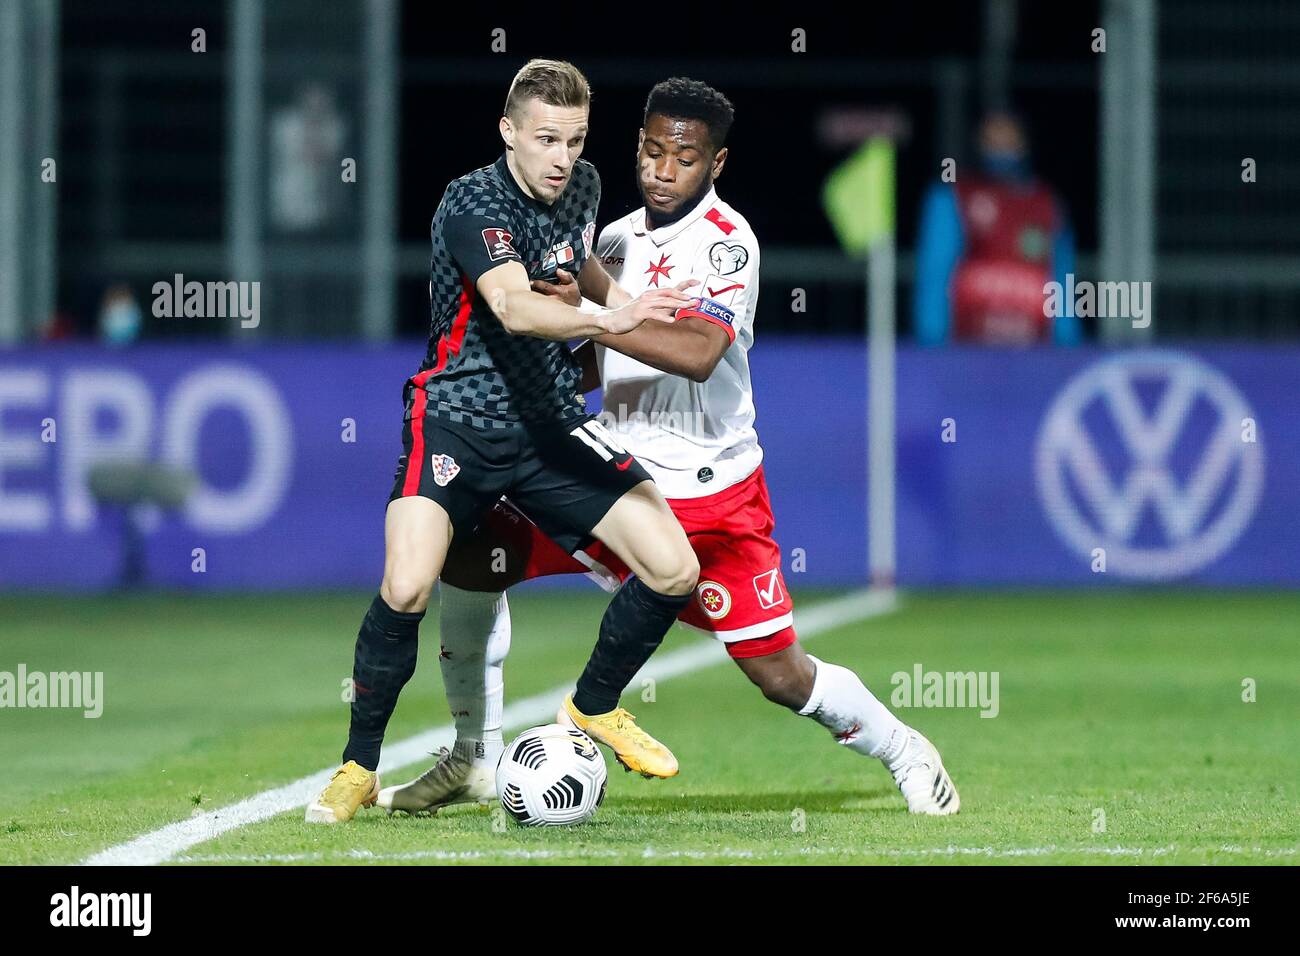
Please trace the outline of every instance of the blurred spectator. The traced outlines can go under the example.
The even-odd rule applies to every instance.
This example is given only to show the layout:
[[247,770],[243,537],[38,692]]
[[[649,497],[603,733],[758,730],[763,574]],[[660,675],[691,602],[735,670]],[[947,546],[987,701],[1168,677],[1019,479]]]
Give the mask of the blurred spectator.
[[100,339],[108,345],[124,345],[132,343],[140,336],[142,313],[139,305],[130,287],[122,283],[116,283],[107,288],[101,300],[98,321]]
[[336,214],[341,151],[346,133],[346,125],[335,104],[333,93],[322,83],[309,83],[301,89],[294,103],[277,111],[271,118],[270,135],[271,222],[281,232],[312,232],[329,223]]
[[914,329],[919,344],[936,345],[953,340],[991,344],[1027,344],[1050,340],[1059,345],[1077,344],[1082,330],[1069,302],[1066,314],[1055,319],[1044,316],[1044,284],[1054,279],[1065,286],[1065,275],[1074,270],[1074,242],[1067,215],[1055,189],[1032,174],[1025,130],[1019,119],[1002,111],[986,115],[978,132],[978,170],[958,167],[955,183],[940,182],[931,187],[925,199],[918,234],[913,309]]
[[48,316],[46,320],[39,325],[37,331],[37,339],[44,342],[65,341],[74,338],[76,332],[73,317],[65,312],[55,311]]

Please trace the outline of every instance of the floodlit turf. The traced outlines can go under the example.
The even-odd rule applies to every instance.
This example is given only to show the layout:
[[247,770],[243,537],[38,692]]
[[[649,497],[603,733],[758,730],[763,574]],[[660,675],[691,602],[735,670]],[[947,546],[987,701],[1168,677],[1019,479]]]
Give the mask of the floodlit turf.
[[[350,827],[307,827],[297,809],[182,851],[178,862],[395,863],[986,863],[1300,863],[1300,595],[1266,593],[1115,592],[907,595],[896,613],[827,631],[808,642],[812,654],[852,667],[886,700],[895,671],[997,671],[1000,713],[990,720],[969,707],[899,711],[938,745],[961,792],[964,810],[955,819],[912,818],[881,766],[837,746],[821,728],[765,702],[729,661],[658,684],[653,702],[624,698],[645,727],[675,748],[683,773],[671,781],[644,781],[611,766],[609,795],[593,822],[569,830],[523,830],[480,807],[458,807],[426,820],[364,811]],[[143,833],[293,781],[336,761],[347,730],[342,685],[350,671],[352,640],[366,594],[259,597],[154,596],[109,598],[0,597],[0,669],[104,671],[106,704],[102,718],[51,710],[0,710],[0,863],[72,863]],[[598,592],[532,592],[512,596],[516,638],[506,674],[509,701],[573,680],[592,643],[604,596]],[[403,696],[388,738],[393,742],[446,721],[430,621],[418,674]],[[699,640],[675,629],[661,654]],[[1245,678],[1257,681],[1257,701],[1242,702]],[[803,608],[834,595],[802,594]]]

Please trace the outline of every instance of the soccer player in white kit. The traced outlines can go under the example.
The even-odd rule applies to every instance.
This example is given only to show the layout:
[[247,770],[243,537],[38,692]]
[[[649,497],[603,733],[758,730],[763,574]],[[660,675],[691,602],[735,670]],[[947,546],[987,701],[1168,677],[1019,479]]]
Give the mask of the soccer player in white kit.
[[[880,760],[891,773],[912,812],[939,815],[958,812],[960,799],[932,743],[893,715],[850,670],[808,655],[797,640],[762,465],[748,363],[758,289],[759,246],[746,220],[718,196],[713,186],[727,159],[725,140],[735,114],[728,98],[700,81],[676,78],[655,85],[649,96],[638,151],[639,186],[645,206],[607,226],[576,280],[565,273],[558,286],[535,285],[576,304],[580,296],[612,304],[669,284],[700,297],[671,323],[647,323],[625,335],[602,335],[580,349],[590,379],[597,370],[604,389],[602,422],[587,435],[589,445],[615,462],[636,459],[649,471],[684,529],[701,565],[694,601],[678,616],[681,623],[714,635],[765,697],[825,726],[839,744]],[[382,790],[378,803],[391,811],[426,812],[454,803],[488,800],[494,796],[494,769],[502,749],[503,664],[511,636],[505,588],[520,580],[557,573],[585,572],[612,591],[630,571],[600,542],[585,542],[570,552],[542,533],[525,514],[503,499],[468,540],[453,544],[441,582],[441,665],[458,739],[433,768],[407,785]]]

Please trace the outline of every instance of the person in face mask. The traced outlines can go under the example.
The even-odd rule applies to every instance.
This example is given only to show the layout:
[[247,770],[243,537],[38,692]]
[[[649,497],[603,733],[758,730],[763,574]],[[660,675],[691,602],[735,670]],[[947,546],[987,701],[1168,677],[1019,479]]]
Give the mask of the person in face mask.
[[1033,174],[1024,124],[1008,111],[993,111],[983,118],[976,137],[976,164],[956,166],[955,181],[935,183],[925,198],[918,235],[913,310],[915,337],[921,345],[937,345],[956,340],[994,345],[1075,344],[1082,338],[1079,322],[1070,310],[1057,317],[1044,316],[1044,284],[1055,279],[1064,287],[1066,274],[1074,270],[1074,242],[1067,214],[1054,189]]
[[142,318],[141,310],[129,286],[120,283],[109,287],[102,298],[99,314],[99,332],[101,340],[109,345],[120,346],[132,343],[139,337]]
[[1007,113],[997,112],[985,117],[979,133],[979,158],[981,167],[985,174],[992,178],[1005,180],[1022,181],[1029,179],[1028,151],[1024,131],[1019,121]]

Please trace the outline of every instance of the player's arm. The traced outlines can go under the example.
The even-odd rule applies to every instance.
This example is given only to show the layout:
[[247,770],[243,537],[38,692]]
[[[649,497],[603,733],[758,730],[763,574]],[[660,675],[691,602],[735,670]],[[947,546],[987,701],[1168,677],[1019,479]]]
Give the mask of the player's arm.
[[[735,337],[731,327],[734,316],[729,308],[711,300],[692,299],[687,307],[678,311],[673,323],[646,323],[626,333],[595,335],[593,340],[662,371],[702,382],[707,380]],[[582,390],[587,391],[599,386],[600,382],[594,347],[590,341],[574,349],[575,358],[583,369]],[[536,281],[532,285],[536,291],[575,305],[581,300],[571,276],[561,271],[558,282],[553,285]],[[676,285],[679,293],[698,284],[698,280],[688,280]],[[576,285],[582,289],[582,273],[587,270],[585,263]],[[615,284],[618,293],[630,300],[630,296]],[[601,273],[612,283],[612,279],[602,269]],[[581,295],[589,297],[583,288]]]
[[[602,385],[595,347],[596,341],[665,372],[689,378],[697,382],[706,381],[732,341],[725,332],[709,322],[688,316],[668,326],[662,323],[647,323],[629,333],[605,336],[583,342],[572,351],[582,371],[581,391],[590,391]],[[642,330],[665,334],[641,335]]]
[[[570,306],[590,312],[593,304],[589,301],[584,307],[584,295],[579,291],[580,287],[579,280],[566,270],[558,269],[556,281],[532,280],[531,289],[539,294],[556,297]],[[587,339],[572,349],[573,355],[581,370],[580,391],[589,392],[601,386],[599,364],[593,341]],[[618,288],[620,295],[630,301],[631,297]]]
[[617,308],[631,301],[632,296],[619,286],[604,268],[597,256],[590,256],[584,261],[577,278],[577,282],[581,296],[609,308]]
[[666,373],[679,375],[700,383],[707,381],[733,340],[732,333],[712,319],[707,312],[713,304],[707,299],[679,312],[677,320],[670,324],[659,322],[645,324],[626,333],[616,334],[604,333],[594,337],[595,341]]
[[506,262],[479,276],[475,287],[508,332],[560,341],[630,331],[648,320],[657,320],[661,323],[671,322],[675,311],[691,301],[688,296],[675,290],[653,290],[619,308],[587,312],[566,304],[555,297],[538,294],[531,287],[527,272],[519,262]]
[[758,248],[753,236],[740,233],[700,251],[693,274],[707,276],[704,281],[690,280],[678,284],[679,291],[698,285],[699,298],[676,313],[677,321],[670,325],[655,323],[653,328],[644,326],[624,334],[603,334],[594,338],[597,342],[667,373],[680,375],[699,383],[707,381],[735,339],[739,326],[752,321],[752,306],[758,283]]
[[588,340],[581,343],[573,349],[573,355],[581,370],[582,376],[579,387],[581,392],[588,392],[600,387],[602,383],[599,365],[594,341]]
[[645,295],[616,309],[583,312],[553,297],[539,295],[530,288],[529,277],[513,244],[513,237],[508,225],[483,216],[459,215],[449,217],[442,225],[444,243],[464,275],[509,332],[561,341],[579,337],[629,331],[648,319],[671,321],[674,312],[690,301],[689,297],[675,290],[651,290],[669,294]]

